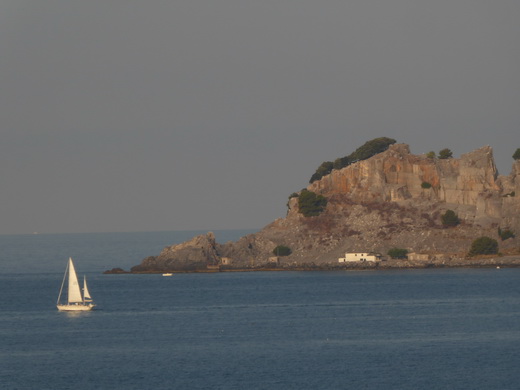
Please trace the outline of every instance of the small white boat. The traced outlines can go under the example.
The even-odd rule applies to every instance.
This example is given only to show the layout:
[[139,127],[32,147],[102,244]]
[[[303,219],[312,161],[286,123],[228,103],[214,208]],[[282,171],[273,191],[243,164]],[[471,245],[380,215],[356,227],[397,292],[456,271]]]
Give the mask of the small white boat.
[[163,273],[162,276],[172,276],[172,273]]
[[[61,311],[91,311],[95,305],[88,290],[85,276],[83,283],[83,293],[82,293],[79,285],[77,276],[72,259],[70,257],[65,272],[61,287],[57,302],[57,308]],[[67,299],[66,303],[60,303],[64,285],[68,276],[68,284]]]

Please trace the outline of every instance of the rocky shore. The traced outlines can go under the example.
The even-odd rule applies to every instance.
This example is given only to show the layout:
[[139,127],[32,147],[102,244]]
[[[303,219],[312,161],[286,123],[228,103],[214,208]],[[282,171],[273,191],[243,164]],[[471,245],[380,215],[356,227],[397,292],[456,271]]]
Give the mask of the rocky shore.
[[[416,269],[441,268],[515,268],[520,267],[520,255],[518,256],[505,256],[488,258],[468,259],[461,259],[441,260],[422,262],[418,261],[396,260],[383,261],[378,263],[371,263],[338,265],[333,263],[328,264],[284,267],[278,267],[234,268],[221,267],[211,270],[206,269],[190,270],[170,270],[165,272],[178,273],[204,273],[227,272],[268,272],[291,271],[295,272],[302,271],[351,271],[374,270]],[[119,268],[115,268],[110,270],[105,271],[104,274],[162,274],[164,272],[151,269],[139,271],[126,271]]]

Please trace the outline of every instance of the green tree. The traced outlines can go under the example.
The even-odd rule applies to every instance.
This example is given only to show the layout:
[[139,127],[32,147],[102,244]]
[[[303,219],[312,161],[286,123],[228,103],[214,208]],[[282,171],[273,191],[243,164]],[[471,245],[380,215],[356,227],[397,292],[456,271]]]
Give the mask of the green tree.
[[364,160],[369,158],[375,155],[383,152],[387,150],[390,145],[396,143],[395,139],[384,137],[381,137],[368,141],[347,157],[352,162],[359,160]]
[[399,248],[391,248],[387,253],[391,258],[396,259],[402,259],[407,258],[408,251],[407,249]]
[[325,210],[327,203],[327,199],[323,196],[307,190],[302,190],[299,196],[298,201],[299,212],[306,217],[317,216]]
[[468,255],[470,256],[490,254],[498,254],[498,243],[496,240],[486,236],[483,236],[478,238],[473,241]]
[[519,160],[520,160],[520,148],[518,148],[515,152],[512,157],[514,158],[512,159]]
[[283,245],[279,245],[273,250],[273,254],[276,256],[282,257],[283,256],[289,256],[292,252],[292,250],[288,247]]
[[426,156],[426,157],[430,159],[434,159],[436,156],[436,155],[434,151],[431,151],[427,153]]
[[334,161],[333,165],[333,169],[338,170],[343,168],[351,164],[350,160],[348,156],[340,158],[338,158]]
[[310,183],[319,180],[324,176],[328,175],[333,169],[333,162],[327,161],[325,162],[324,162],[318,167],[316,171],[312,176],[310,180]]
[[441,159],[447,159],[452,158],[453,154],[451,150],[447,148],[446,148],[439,151],[439,155],[438,158]]
[[422,181],[421,186],[424,189],[428,189],[432,187],[432,185],[428,182],[423,182]]
[[448,227],[452,227],[456,226],[460,223],[460,219],[459,219],[457,214],[452,210],[447,210],[441,217],[441,221],[443,226]]

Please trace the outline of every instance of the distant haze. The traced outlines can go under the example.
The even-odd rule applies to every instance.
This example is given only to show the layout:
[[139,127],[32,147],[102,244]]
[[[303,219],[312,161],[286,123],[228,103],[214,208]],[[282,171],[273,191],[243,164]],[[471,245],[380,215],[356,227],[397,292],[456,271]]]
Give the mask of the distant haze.
[[347,155],[369,139],[385,136],[410,145],[413,154],[450,148],[456,157],[485,145],[492,145],[500,174],[510,174],[513,153],[520,145],[520,22],[520,1],[509,0],[381,0],[323,1],[299,0],[113,1],[1,0],[0,5],[0,217],[0,234],[33,233],[259,228],[285,214],[288,195],[303,188],[320,163]]

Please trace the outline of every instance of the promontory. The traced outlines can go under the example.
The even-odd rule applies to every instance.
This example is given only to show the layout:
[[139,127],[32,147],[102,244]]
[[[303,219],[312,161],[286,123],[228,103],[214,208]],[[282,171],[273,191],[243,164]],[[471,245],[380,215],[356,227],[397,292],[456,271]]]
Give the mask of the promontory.
[[408,145],[383,137],[368,142],[350,155],[321,165],[306,188],[291,195],[287,203],[287,215],[274,221],[256,233],[247,235],[234,242],[218,243],[211,232],[177,245],[165,247],[160,254],[148,257],[131,269],[131,273],[199,272],[245,270],[264,270],[381,268],[471,266],[520,266],[520,179],[520,159],[513,159],[512,172],[506,176],[498,174],[491,147],[485,146],[453,159],[450,149],[420,155],[412,154]]

